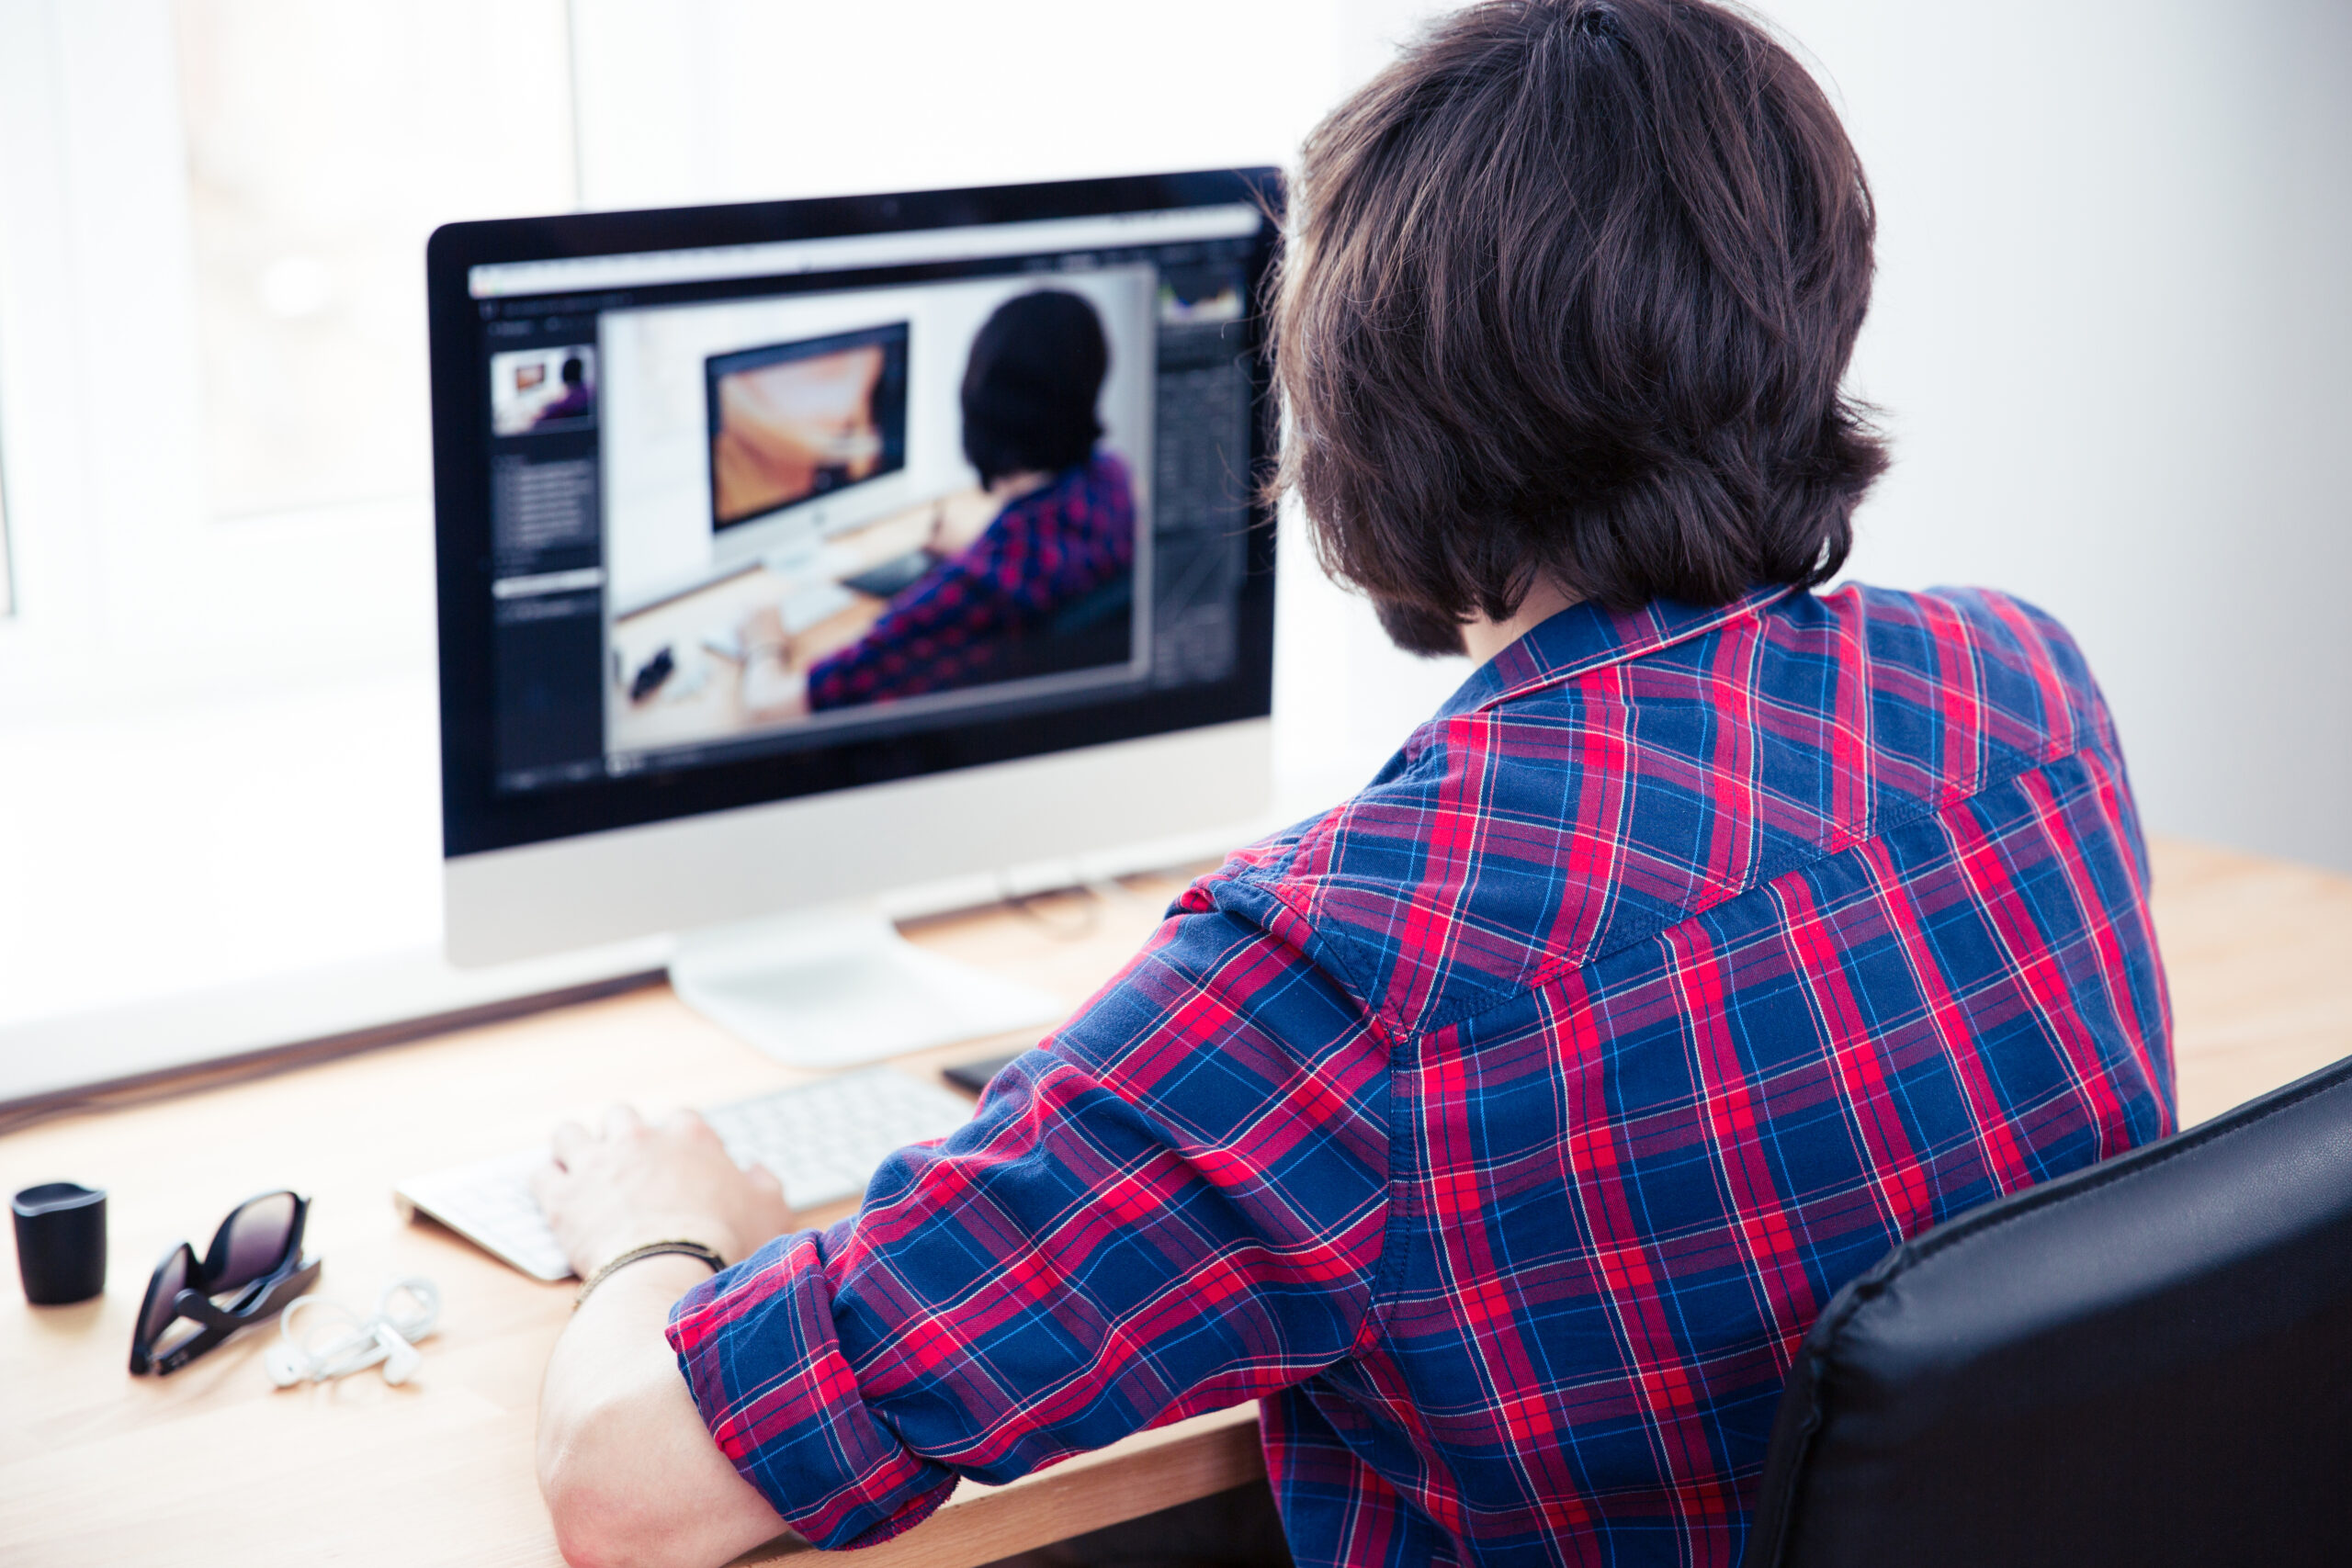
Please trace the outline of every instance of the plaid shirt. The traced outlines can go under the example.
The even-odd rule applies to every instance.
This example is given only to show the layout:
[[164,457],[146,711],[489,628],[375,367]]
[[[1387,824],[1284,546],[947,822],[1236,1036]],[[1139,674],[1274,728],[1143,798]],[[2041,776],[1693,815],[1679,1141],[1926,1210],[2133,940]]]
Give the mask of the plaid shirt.
[[972,547],[940,564],[901,593],[856,643],[811,664],[807,681],[810,706],[820,710],[945,690],[997,679],[1009,640],[1044,627],[1056,612],[1132,570],[1136,513],[1129,475],[1120,457],[1099,450],[1089,461],[1066,470],[1042,488],[1009,501]]
[[1267,1466],[1301,1564],[1736,1562],[1785,1370],[1828,1297],[1903,1237],[1987,1200],[2165,1134],[2175,1120],[2166,998],[2146,907],[2147,863],[2110,718],[2076,649],[2052,621],[1996,594],[1845,589],[1825,596],[1772,591],[1721,609],[1566,610],[1483,667],[1355,799],[1244,852],[1190,889],[1144,952],[1066,1025],[999,1075],[967,1129],[887,1163],[854,1219],[776,1240],[684,1298],[669,1327],[686,1381],[720,1448],[796,1529],[825,1547],[877,1541],[922,1519],[964,1474],[999,1483],[1149,1425],[1259,1398]]

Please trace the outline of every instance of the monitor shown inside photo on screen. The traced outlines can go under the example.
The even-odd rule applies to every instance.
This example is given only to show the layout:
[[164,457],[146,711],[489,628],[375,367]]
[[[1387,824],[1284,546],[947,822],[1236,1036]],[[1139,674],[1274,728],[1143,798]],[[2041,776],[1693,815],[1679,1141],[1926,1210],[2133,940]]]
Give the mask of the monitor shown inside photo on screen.
[[810,500],[904,470],[906,457],[908,321],[864,330],[714,355],[706,359],[705,409],[709,442],[710,525],[714,534],[744,526]]

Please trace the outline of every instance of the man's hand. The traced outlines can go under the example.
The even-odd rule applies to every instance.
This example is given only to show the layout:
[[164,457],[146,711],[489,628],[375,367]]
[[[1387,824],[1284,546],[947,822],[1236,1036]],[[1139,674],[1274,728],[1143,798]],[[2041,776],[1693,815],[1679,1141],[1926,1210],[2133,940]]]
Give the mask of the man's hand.
[[650,1128],[626,1107],[608,1111],[601,1134],[568,1122],[554,1132],[553,1161],[533,1176],[533,1190],[575,1271],[584,1280],[611,1258],[644,1243],[675,1238],[702,1242],[732,1264],[792,1225],[777,1178],[763,1168],[741,1170],[703,1120],[687,1111]]
[[975,486],[944,496],[934,506],[931,529],[925,546],[935,554],[945,558],[959,555],[978,541],[1001,509],[1002,500]]
[[[537,1465],[560,1551],[576,1568],[639,1564],[707,1568],[779,1533],[785,1524],[713,1444],[662,1333],[673,1302],[707,1275],[692,1258],[657,1255],[617,1272],[579,1307],[558,1343],[542,1385]],[[686,1111],[651,1128],[627,1108],[607,1112],[601,1133],[567,1122],[553,1134],[554,1161],[534,1175],[533,1189],[570,1260],[582,1279],[633,1247],[666,1238],[700,1241],[733,1263],[790,1225],[777,1179],[763,1168],[740,1170],[705,1122]]]
[[743,653],[740,699],[746,716],[756,721],[774,722],[805,717],[809,711],[806,671],[793,666],[791,640],[785,630],[778,607],[768,604],[751,612],[741,620],[736,636]]

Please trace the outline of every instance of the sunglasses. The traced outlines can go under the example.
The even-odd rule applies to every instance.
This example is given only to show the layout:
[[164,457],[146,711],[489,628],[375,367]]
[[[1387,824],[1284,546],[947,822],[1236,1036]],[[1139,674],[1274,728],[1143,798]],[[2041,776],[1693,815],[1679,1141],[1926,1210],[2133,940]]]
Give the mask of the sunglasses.
[[257,1196],[240,1205],[221,1223],[201,1261],[185,1240],[165,1256],[152,1276],[134,1330],[129,1370],[135,1375],[166,1375],[217,1347],[240,1329],[271,1317],[316,1281],[321,1260],[300,1255],[309,1200],[282,1190]]

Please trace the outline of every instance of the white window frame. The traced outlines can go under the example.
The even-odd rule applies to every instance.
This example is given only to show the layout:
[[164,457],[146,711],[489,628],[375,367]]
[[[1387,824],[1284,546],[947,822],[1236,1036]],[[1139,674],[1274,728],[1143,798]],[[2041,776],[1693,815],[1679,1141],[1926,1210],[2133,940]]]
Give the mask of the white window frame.
[[210,517],[206,498],[187,166],[170,8],[165,0],[0,0],[0,450],[6,452],[17,615],[0,620],[0,716],[215,696],[261,680],[283,685],[291,667],[316,680],[427,667],[432,649],[431,501],[426,495],[222,520]]

